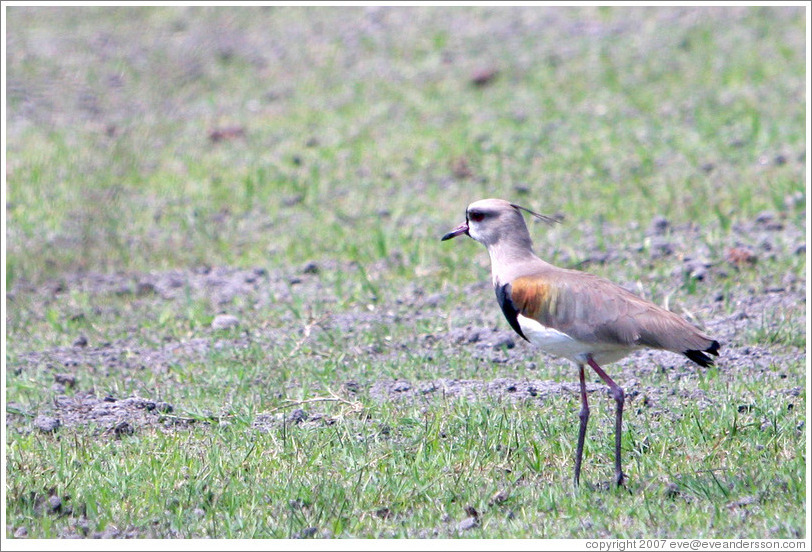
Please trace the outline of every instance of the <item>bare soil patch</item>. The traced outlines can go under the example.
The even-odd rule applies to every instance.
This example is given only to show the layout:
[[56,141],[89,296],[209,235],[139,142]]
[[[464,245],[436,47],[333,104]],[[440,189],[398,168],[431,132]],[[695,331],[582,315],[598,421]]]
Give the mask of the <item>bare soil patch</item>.
[[[671,228],[666,220],[654,220],[647,231],[648,244],[623,248],[602,249],[587,240],[586,253],[579,265],[645,263],[665,255],[674,257],[673,283],[676,288],[687,276],[706,290],[701,296],[712,298],[699,309],[707,331],[724,344],[717,368],[723,377],[786,378],[780,366],[805,359],[804,349],[750,344],[753,332],[779,323],[768,315],[779,312],[795,313],[790,323],[803,325],[806,282],[791,273],[765,276],[769,281],[760,292],[732,287],[728,295],[711,291],[757,261],[780,255],[806,255],[801,229],[785,223],[780,216],[766,212],[747,225],[739,225],[728,250],[747,248],[747,256],[736,251],[726,261],[700,243],[701,229],[693,227]],[[101,433],[117,437],[147,427],[175,429],[189,426],[190,421],[172,414],[173,409],[181,411],[188,405],[169,405],[154,396],[111,397],[98,395],[93,384],[93,374],[117,374],[125,381],[137,370],[165,371],[173,364],[199,361],[213,349],[244,346],[245,336],[229,336],[211,329],[187,341],[168,340],[152,347],[140,345],[135,338],[94,344],[79,336],[73,346],[21,353],[7,369],[15,376],[35,367],[46,368],[55,374],[49,390],[52,400],[32,413],[11,401],[7,425],[18,430],[54,432],[81,426],[96,426]],[[35,294],[45,301],[76,289],[96,297],[113,294],[151,303],[181,301],[191,297],[210,301],[213,313],[229,312],[239,320],[242,313],[233,307],[236,298],[256,309],[270,302],[292,302],[294,294],[317,296],[328,304],[337,300],[322,280],[329,272],[358,270],[353,263],[309,263],[289,271],[271,273],[261,268],[204,267],[147,274],[72,274],[36,287],[20,283],[9,294],[11,308],[17,294]],[[511,332],[507,325],[488,325],[479,304],[461,304],[448,314],[443,293],[428,293],[417,283],[402,289],[399,296],[381,301],[373,311],[363,308],[327,315],[312,326],[313,333],[335,329],[352,334],[388,324],[451,317],[448,331],[416,331],[407,341],[384,346],[357,348],[354,353],[380,362],[423,356],[426,360],[468,349],[477,361],[510,367],[565,366],[569,363],[545,356]],[[350,383],[351,389],[376,401],[407,401],[415,403],[461,397],[472,400],[543,401],[553,396],[578,392],[574,368],[571,379],[518,379],[504,376],[490,380],[442,378],[419,381],[392,379]],[[660,351],[641,351],[611,367],[610,372],[627,392],[631,401],[640,395],[651,405],[673,390],[646,385],[647,376],[664,371],[672,382],[701,370],[678,355]],[[293,323],[287,328],[291,335],[279,335],[280,329],[251,328],[253,341],[266,339],[269,348],[280,339],[301,339],[302,327]],[[478,301],[491,298],[488,282],[480,282],[464,290]],[[322,420],[315,409],[307,414],[311,422]],[[790,397],[797,387],[789,381],[784,392]],[[272,418],[257,419],[255,428],[263,428]],[[732,304],[732,312],[723,315],[722,302]],[[602,392],[604,386],[592,382],[588,390]],[[678,251],[693,250],[694,255],[678,257]],[[713,399],[696,396],[700,404]]]

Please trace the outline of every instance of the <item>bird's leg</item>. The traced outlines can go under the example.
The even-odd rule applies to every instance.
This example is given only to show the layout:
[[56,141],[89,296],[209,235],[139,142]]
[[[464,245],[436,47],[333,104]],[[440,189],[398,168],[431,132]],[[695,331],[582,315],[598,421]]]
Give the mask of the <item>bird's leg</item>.
[[579,364],[580,396],[581,394],[581,409],[579,413],[580,423],[579,431],[576,454],[574,482],[577,487],[579,485],[580,471],[581,467],[584,443],[588,419],[590,413],[586,391],[584,368],[584,364]]
[[623,483],[624,476],[621,466],[621,446],[622,424],[622,415],[625,397],[623,389],[615,383],[603,369],[590,357],[587,362],[609,387],[616,403],[616,424],[615,447],[615,482],[620,487]]

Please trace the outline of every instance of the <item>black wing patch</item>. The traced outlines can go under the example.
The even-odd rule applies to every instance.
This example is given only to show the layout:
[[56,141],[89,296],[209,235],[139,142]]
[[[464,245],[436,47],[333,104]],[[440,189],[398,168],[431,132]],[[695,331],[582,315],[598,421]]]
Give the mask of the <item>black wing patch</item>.
[[718,351],[720,347],[720,342],[713,340],[711,346],[704,350],[688,350],[684,352],[685,356],[702,367],[708,367],[714,365],[715,359],[705,354],[706,352],[716,356],[720,355]]
[[529,341],[522,331],[518,321],[518,316],[519,312],[516,308],[511,299],[511,293],[510,284],[506,284],[501,286],[497,284],[495,288],[496,297],[504,315],[511,326],[521,337],[528,341]]

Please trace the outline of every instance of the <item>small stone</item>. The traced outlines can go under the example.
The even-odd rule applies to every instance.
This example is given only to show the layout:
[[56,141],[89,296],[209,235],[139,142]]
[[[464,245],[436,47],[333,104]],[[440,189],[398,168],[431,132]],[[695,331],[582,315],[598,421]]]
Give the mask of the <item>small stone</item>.
[[48,500],[50,512],[59,512],[62,507],[62,499],[57,495],[51,495]]
[[457,530],[461,532],[470,530],[479,527],[479,521],[477,517],[472,516],[465,519],[458,523]]
[[649,233],[653,235],[663,235],[667,232],[670,227],[670,223],[668,219],[661,215],[656,215],[652,220],[649,229]]
[[193,510],[193,514],[198,517],[202,517],[205,516],[205,510],[202,510],[204,509],[198,507]]
[[58,373],[54,375],[54,379],[56,383],[62,384],[68,387],[74,387],[76,383],[76,377],[74,374],[64,373]]
[[232,315],[225,314],[221,314],[216,316],[212,321],[211,326],[213,329],[218,330],[229,329],[234,328],[240,325],[240,322],[238,318]]
[[[232,125],[234,126],[227,126],[220,128],[214,128],[209,130],[208,138],[211,142],[216,143],[224,141],[228,141],[243,137],[245,136],[245,128],[241,126]],[[231,54],[226,51],[220,52],[221,59],[225,60],[230,58]]]
[[308,414],[302,409],[294,409],[287,418],[287,423],[300,423],[308,420]]
[[122,421],[113,428],[113,432],[116,438],[120,439],[122,435],[123,436],[128,436],[134,434],[134,428],[126,421]]
[[86,336],[82,335],[81,335],[71,344],[75,347],[87,347],[88,343]]
[[707,267],[706,263],[699,261],[690,261],[685,263],[684,268],[685,272],[692,278],[700,281],[704,280],[707,275]]
[[438,390],[439,388],[435,383],[429,382],[420,386],[419,392],[424,395],[432,393]]
[[481,87],[486,85],[490,83],[497,77],[499,73],[498,69],[491,67],[486,67],[488,68],[483,68],[475,72],[471,77],[470,82],[475,86]]
[[507,336],[500,339],[493,344],[493,349],[498,350],[504,348],[509,349],[513,349],[515,346],[515,342],[513,338]]
[[56,431],[62,425],[59,419],[47,416],[40,415],[33,422],[35,427],[44,433],[52,433]]
[[774,212],[768,211],[763,211],[758,214],[755,220],[756,224],[761,226],[767,230],[779,230],[783,229],[783,224],[778,220]]
[[435,293],[426,298],[424,302],[424,306],[433,308],[439,306],[445,298],[445,295],[441,293]]
[[28,534],[28,532],[27,528],[23,526],[24,527],[18,527],[14,532],[14,537],[17,538],[27,538]]
[[318,264],[313,261],[309,261],[303,265],[301,271],[306,274],[317,274],[320,272],[320,268]]

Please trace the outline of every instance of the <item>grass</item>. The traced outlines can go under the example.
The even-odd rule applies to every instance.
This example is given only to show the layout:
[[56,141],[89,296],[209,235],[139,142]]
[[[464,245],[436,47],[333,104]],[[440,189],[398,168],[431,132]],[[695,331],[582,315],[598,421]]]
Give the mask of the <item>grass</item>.
[[[460,328],[507,329],[490,295],[488,262],[478,243],[440,243],[438,237],[461,221],[466,203],[482,197],[507,197],[544,213],[566,215],[562,225],[531,227],[540,253],[570,267],[603,252],[610,260],[584,267],[623,283],[636,283],[654,301],[677,303],[707,322],[737,314],[744,300],[778,287],[805,289],[805,254],[794,254],[805,226],[804,11],[796,8],[436,8],[402,9],[312,8],[10,8],[8,14],[6,391],[7,537],[23,526],[31,537],[102,533],[112,527],[146,537],[286,538],[294,536],[536,538],[651,537],[806,538],[805,305],[786,301],[730,331],[728,363],[711,370],[648,370],[642,361],[620,365],[630,397],[622,438],[628,488],[611,490],[613,401],[595,391],[580,490],[571,486],[578,403],[575,392],[515,403],[504,395],[457,396],[439,391],[414,400],[382,400],[374,385],[397,379],[416,385],[441,378],[489,382],[500,378],[576,383],[572,366],[534,354],[522,344],[503,352],[448,337]],[[51,411],[55,395],[88,393],[122,399],[133,395],[171,402],[178,425],[146,424],[116,438],[102,427],[66,425],[53,435],[31,430],[31,419]],[[259,286],[220,300],[203,282],[206,267],[261,268]],[[646,229],[657,214],[688,236],[672,256],[651,257]],[[683,258],[701,256],[716,268],[708,282],[673,276]],[[171,295],[133,292],[145,277],[179,273]],[[757,265],[726,266],[725,250],[736,245],[758,250]],[[751,228],[762,211],[774,211],[787,230],[767,235]],[[240,328],[216,331],[210,323],[222,311],[240,316]],[[52,391],[56,371],[74,373],[77,387]],[[469,505],[480,513],[477,529],[457,531]],[[497,78],[483,87],[470,84],[474,72],[498,68]],[[214,142],[212,129],[242,128],[242,136]],[[312,417],[299,425],[283,419],[301,407]],[[47,510],[52,493],[65,503],[59,513]],[[80,334],[90,342],[88,350],[70,348]],[[305,263],[317,263],[318,275],[302,274]],[[770,366],[744,348],[772,356]]]
[[[803,522],[801,510],[785,498],[804,495],[804,461],[797,457],[799,411],[779,410],[743,416],[725,405],[703,412],[688,406],[688,424],[661,422],[648,416],[635,417],[623,437],[628,473],[634,483],[626,490],[583,487],[575,493],[570,486],[573,419],[577,401],[572,396],[567,407],[539,413],[536,408],[449,401],[430,410],[371,406],[362,416],[348,414],[331,426],[280,426],[267,433],[246,432],[245,423],[238,420],[178,434],[146,431],[123,441],[103,440],[81,433],[57,443],[34,434],[16,438],[9,455],[10,470],[25,466],[10,488],[9,496],[28,497],[24,491],[58,481],[60,493],[70,489],[70,502],[91,520],[91,531],[113,524],[165,536],[198,537],[288,538],[313,526],[321,535],[403,537],[446,535],[464,515],[464,506],[472,505],[482,514],[482,527],[472,536],[661,538],[675,535],[743,537],[755,534],[794,539]],[[587,449],[589,480],[611,478],[609,411],[601,404]],[[10,503],[18,519],[37,524],[46,535],[58,530],[60,522],[38,512],[28,498]],[[760,416],[769,415],[770,427],[761,429]],[[491,502],[500,490],[508,495],[503,501]],[[579,520],[589,511],[589,526]]]

